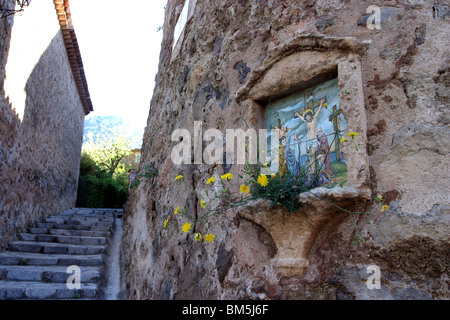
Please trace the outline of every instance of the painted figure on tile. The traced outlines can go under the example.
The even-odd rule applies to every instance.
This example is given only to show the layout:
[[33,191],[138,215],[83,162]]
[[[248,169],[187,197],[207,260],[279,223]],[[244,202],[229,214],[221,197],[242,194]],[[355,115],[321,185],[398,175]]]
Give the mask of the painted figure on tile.
[[301,171],[301,160],[300,145],[301,141],[297,137],[295,131],[289,131],[284,154],[285,160],[289,171],[293,176],[298,177]]
[[331,165],[330,148],[327,137],[323,131],[322,127],[317,127],[317,133],[318,137],[317,138],[318,143],[316,153],[317,165],[320,171],[324,171],[329,178],[334,176]]
[[317,134],[316,130],[317,124],[317,120],[320,113],[324,104],[327,100],[326,97],[321,99],[318,105],[319,107],[318,111],[314,114],[314,107],[317,102],[313,103],[313,97],[311,94],[308,98],[308,107],[311,107],[304,112],[302,117],[299,112],[294,113],[294,118],[298,118],[306,124],[308,132],[307,141],[307,151],[310,158],[311,164],[311,170],[313,173],[316,172],[316,163],[315,158],[317,147]]

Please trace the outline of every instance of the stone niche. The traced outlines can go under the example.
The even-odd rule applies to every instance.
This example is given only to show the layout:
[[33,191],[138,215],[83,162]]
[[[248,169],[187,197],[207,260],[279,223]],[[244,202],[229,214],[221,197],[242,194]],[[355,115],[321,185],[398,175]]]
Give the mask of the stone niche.
[[[309,35],[297,37],[272,49],[263,65],[254,71],[248,82],[236,93],[236,100],[244,108],[256,129],[266,128],[269,121],[266,117],[268,105],[272,102],[310,90],[328,81],[335,81],[338,89],[334,102],[338,101],[339,109],[345,121],[345,133],[356,132],[360,135],[355,141],[360,144],[358,150],[350,144],[340,151],[347,167],[346,184],[331,188],[321,187],[299,195],[300,210],[291,214],[280,208],[271,207],[270,201],[258,200],[239,210],[239,215],[260,225],[271,235],[277,248],[277,252],[275,264],[282,276],[302,276],[309,266],[308,255],[313,244],[325,227],[342,223],[348,215],[336,206],[352,211],[364,211],[364,205],[371,199],[371,192],[368,186],[369,174],[369,163],[366,149],[367,137],[367,127],[360,58],[366,47],[366,43],[361,43],[353,38],[332,38],[320,36]],[[303,116],[309,108],[316,111],[314,104],[320,96],[314,97],[310,96],[303,106]]]

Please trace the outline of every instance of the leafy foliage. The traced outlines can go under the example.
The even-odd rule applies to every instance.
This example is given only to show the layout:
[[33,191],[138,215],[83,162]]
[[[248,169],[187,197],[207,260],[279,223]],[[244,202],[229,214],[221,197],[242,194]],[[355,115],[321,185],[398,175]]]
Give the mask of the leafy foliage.
[[80,168],[80,176],[85,176],[88,174],[94,175],[96,173],[97,167],[97,166],[94,160],[86,151],[83,151],[81,155]]
[[124,186],[122,181],[105,176],[101,177],[94,175],[88,175],[80,177],[77,204],[78,207],[100,208],[121,208],[126,202],[128,194],[127,185]]
[[261,198],[270,200],[274,206],[280,206],[286,209],[290,213],[296,212],[299,204],[298,199],[299,194],[313,189],[314,184],[309,183],[305,173],[299,176],[293,176],[289,173],[285,173],[282,177],[278,174],[270,177],[269,183],[264,187],[258,182],[258,178],[260,175],[260,167],[257,165],[246,165],[244,168],[244,173],[250,177],[249,182],[252,198]]
[[83,145],[83,152],[89,155],[96,165],[107,173],[108,176],[112,178],[122,159],[131,154],[130,141],[126,138],[125,133],[118,130],[113,130],[109,136],[95,137],[94,139],[91,134],[89,141]]
[[80,163],[80,173],[77,200],[77,207],[102,208],[122,208],[126,201],[128,196],[128,187],[129,175],[125,167],[121,161],[124,156],[130,154],[129,143],[122,133],[117,132],[113,134],[110,140],[98,139],[91,137],[91,141],[84,145]]
[[136,174],[136,178],[130,186],[130,189],[137,187],[143,178],[147,179],[151,179],[156,178],[159,174],[157,169],[152,165],[146,165],[143,173],[140,173]]

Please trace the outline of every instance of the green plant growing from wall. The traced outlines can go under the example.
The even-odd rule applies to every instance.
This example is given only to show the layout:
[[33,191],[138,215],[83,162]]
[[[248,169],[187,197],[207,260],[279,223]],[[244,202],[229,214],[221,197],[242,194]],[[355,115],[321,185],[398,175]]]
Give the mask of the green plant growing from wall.
[[137,173],[136,176],[135,180],[131,183],[130,188],[131,189],[132,189],[136,188],[143,179],[153,179],[157,177],[159,173],[158,174],[158,170],[154,167],[153,163],[152,165],[146,165],[144,168],[144,172]]

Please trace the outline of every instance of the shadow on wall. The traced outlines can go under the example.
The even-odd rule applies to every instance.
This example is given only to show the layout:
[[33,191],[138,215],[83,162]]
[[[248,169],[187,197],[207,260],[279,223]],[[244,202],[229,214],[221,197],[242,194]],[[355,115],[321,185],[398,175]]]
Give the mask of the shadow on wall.
[[76,197],[79,162],[81,153],[84,113],[67,56],[61,32],[57,33],[35,66],[25,85],[26,99],[22,123],[4,91],[5,68],[9,49],[12,24],[5,26],[6,22],[1,22],[0,31],[0,83],[2,92],[0,98],[0,239],[0,249],[5,247],[7,241],[11,240],[15,233],[28,225],[48,216],[74,206]]

